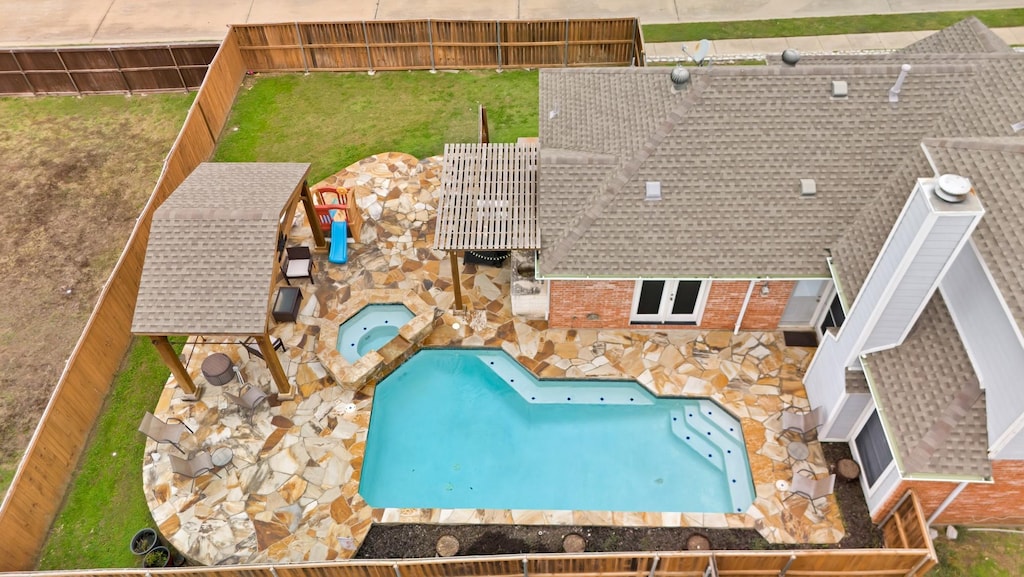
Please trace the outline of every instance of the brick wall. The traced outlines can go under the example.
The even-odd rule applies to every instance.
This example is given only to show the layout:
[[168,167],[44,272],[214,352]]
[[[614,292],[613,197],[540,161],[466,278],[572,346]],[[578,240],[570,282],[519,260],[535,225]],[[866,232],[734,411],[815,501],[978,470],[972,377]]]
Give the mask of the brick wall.
[[[635,281],[597,281],[593,280],[565,281],[552,280],[549,287],[550,293],[549,326],[563,328],[663,328],[732,330],[740,312],[750,281],[715,281],[711,284],[700,325],[633,325],[629,322],[635,286]],[[763,283],[757,283],[751,296],[741,329],[746,330],[773,330],[777,328],[779,320],[795,285],[794,281],[769,281],[769,295],[762,296],[760,290]]]
[[[993,461],[993,484],[971,483],[936,520],[936,524],[991,525],[1021,525],[1024,521],[1024,461]],[[880,521],[907,489],[913,489],[919,498],[926,518],[930,517],[957,486],[956,482],[903,481],[895,493],[875,517],[876,522]]]

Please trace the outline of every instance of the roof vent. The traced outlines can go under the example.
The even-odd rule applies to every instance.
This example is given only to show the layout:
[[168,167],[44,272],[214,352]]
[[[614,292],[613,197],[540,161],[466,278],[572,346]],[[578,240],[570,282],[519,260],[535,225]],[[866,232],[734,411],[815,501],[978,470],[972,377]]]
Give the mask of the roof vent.
[[670,74],[670,78],[673,84],[673,89],[679,91],[690,81],[691,76],[690,72],[681,64],[677,64]]
[[816,181],[813,179],[800,179],[801,193],[801,197],[810,197],[816,195]]
[[971,181],[965,177],[954,174],[943,174],[938,177],[937,182],[938,185],[935,189],[935,194],[941,199],[949,203],[959,203],[964,201],[972,189]]
[[660,181],[646,181],[645,200],[648,201],[657,201],[662,199],[661,190],[661,185]]
[[800,59],[800,54],[796,49],[787,48],[782,52],[781,56],[782,62],[790,66],[795,66]]
[[894,103],[899,101],[899,96],[903,84],[908,73],[912,68],[910,64],[903,64],[901,67],[901,71],[895,84],[889,89],[889,102]]
[[831,83],[831,94],[833,98],[846,98],[848,95],[848,84],[846,81],[838,80],[833,80]]

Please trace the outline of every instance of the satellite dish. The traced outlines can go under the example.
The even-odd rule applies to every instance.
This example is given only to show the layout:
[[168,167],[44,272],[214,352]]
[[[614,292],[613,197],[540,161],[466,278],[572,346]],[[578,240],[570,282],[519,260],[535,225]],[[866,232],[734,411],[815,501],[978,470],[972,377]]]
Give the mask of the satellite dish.
[[703,66],[708,57],[712,43],[706,39],[700,39],[696,52],[692,56],[686,49],[684,44],[682,47],[682,51],[698,66]]

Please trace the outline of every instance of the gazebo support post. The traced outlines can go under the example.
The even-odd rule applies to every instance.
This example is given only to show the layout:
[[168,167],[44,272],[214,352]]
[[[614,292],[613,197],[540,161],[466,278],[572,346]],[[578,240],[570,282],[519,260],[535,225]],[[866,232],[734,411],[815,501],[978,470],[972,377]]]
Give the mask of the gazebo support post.
[[191,378],[178,355],[174,350],[167,337],[163,335],[150,336],[150,339],[164,363],[170,370],[176,381],[183,391],[185,400],[194,401],[199,399],[201,392]]
[[319,225],[319,219],[315,211],[312,196],[307,183],[303,181],[299,197],[305,209],[306,215],[312,231],[315,247],[317,251],[321,252],[326,251],[326,240],[322,231]]
[[454,249],[449,251],[452,275],[452,281],[454,293],[454,305],[456,310],[463,310],[463,304],[461,290],[461,278],[458,265],[457,257],[457,253]]
[[278,391],[278,399],[287,400],[293,399],[296,393],[295,388],[289,383],[271,339],[267,333],[260,335],[255,335],[255,339],[258,345]]

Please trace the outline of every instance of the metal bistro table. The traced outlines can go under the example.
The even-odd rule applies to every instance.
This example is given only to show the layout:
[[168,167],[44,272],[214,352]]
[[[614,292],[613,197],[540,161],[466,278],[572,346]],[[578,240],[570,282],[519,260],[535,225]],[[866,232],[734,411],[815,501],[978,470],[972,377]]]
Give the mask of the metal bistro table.
[[806,461],[809,456],[809,448],[807,444],[801,441],[792,441],[787,446],[788,461],[792,464],[798,461]]

